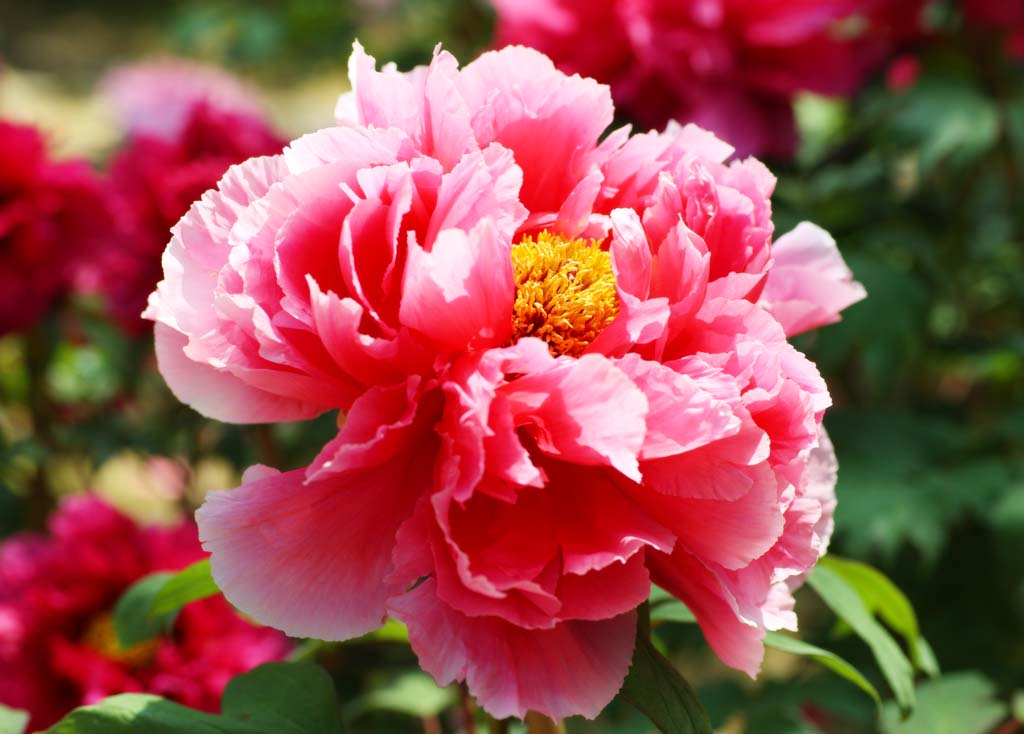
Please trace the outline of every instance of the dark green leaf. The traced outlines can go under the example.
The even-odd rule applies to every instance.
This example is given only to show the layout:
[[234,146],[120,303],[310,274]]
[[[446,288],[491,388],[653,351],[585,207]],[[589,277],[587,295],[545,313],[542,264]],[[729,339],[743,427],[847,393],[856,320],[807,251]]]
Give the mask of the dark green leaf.
[[148,614],[158,593],[174,573],[159,572],[144,577],[131,586],[120,598],[115,608],[113,620],[119,643],[123,648],[128,648],[151,639],[168,630],[173,626],[176,613],[158,616]]
[[813,645],[791,636],[769,631],[766,635],[764,642],[766,646],[785,652],[797,655],[811,657],[840,676],[855,684],[880,704],[881,700],[876,689],[855,667],[839,656],[831,652]]
[[22,734],[26,731],[30,716],[27,712],[7,707],[0,704],[0,734]]
[[621,696],[645,715],[664,734],[711,734],[712,730],[708,716],[690,686],[670,662],[653,647],[646,635],[640,634],[637,638],[632,665],[621,692]]
[[235,678],[226,687],[222,701],[222,712],[226,716],[249,723],[256,730],[270,734],[342,734],[341,717],[332,680],[322,668],[308,663],[281,663],[265,664],[246,674]]
[[848,623],[855,633],[867,643],[901,707],[912,708],[914,704],[914,670],[909,660],[890,634],[875,618],[864,603],[855,589],[844,579],[826,565],[820,563],[808,577],[808,583],[836,615]]
[[219,590],[212,578],[209,559],[203,559],[182,570],[169,579],[157,592],[148,613],[152,618],[176,612],[188,603],[219,594]]
[[987,734],[1008,715],[1008,707],[994,699],[995,685],[977,673],[966,672],[948,675],[942,678],[926,682],[918,690],[918,703],[912,715],[905,720],[901,720],[900,713],[895,706],[887,705],[883,712],[882,723],[884,734]]

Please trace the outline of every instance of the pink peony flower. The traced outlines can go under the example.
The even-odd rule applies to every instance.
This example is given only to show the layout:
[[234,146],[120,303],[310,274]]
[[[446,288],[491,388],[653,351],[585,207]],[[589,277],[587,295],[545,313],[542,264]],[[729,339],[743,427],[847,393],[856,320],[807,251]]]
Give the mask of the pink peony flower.
[[337,434],[309,467],[285,473],[254,466],[236,490],[211,495],[197,517],[217,582],[240,609],[293,635],[342,640],[375,629],[388,614],[406,623],[421,664],[442,684],[464,679],[483,706],[498,718],[534,709],[554,717],[597,714],[620,687],[632,659],[636,609],[656,582],[689,603],[721,660],[754,676],[760,666],[764,630],[795,625],[790,590],[825,550],[831,528],[834,457],[819,428],[830,397],[815,367],[785,341],[787,334],[833,321],[838,311],[863,296],[826,233],[806,224],[772,246],[771,173],[756,159],[727,163],[733,148],[693,125],[631,137],[625,128],[598,140],[614,116],[608,87],[563,74],[542,54],[522,47],[487,53],[460,71],[452,55],[439,51],[428,68],[381,71],[357,44],[349,65],[353,90],[338,101],[338,126],[295,139],[282,155],[236,165],[176,226],[147,316],[155,321],[159,368],[178,397],[212,418],[240,423],[302,420],[336,408],[345,414]]
[[139,332],[147,324],[140,317],[148,295],[160,278],[160,256],[170,237],[170,229],[205,191],[214,186],[230,165],[254,156],[278,153],[286,143],[272,131],[252,93],[225,72],[176,59],[127,66],[113,72],[105,82],[106,92],[129,134],[125,147],[114,156],[110,171],[112,185],[118,195],[127,233],[103,249],[82,278],[86,288],[104,293],[112,314],[128,332]]
[[172,636],[124,650],[118,645],[112,624],[112,608],[120,596],[137,579],[154,571],[179,569],[202,557],[194,523],[188,522],[173,528],[142,528],[90,495],[68,498],[50,521],[50,536],[18,535],[0,543],[0,703],[31,712],[31,731],[48,727],[71,709],[119,692],[153,692],[202,710],[218,711],[220,695],[229,678],[265,662],[282,658],[291,646],[278,631],[253,626],[236,614],[222,598],[212,598],[186,606],[177,619]]
[[869,73],[879,66],[905,31],[915,29],[922,2],[915,0],[702,0],[692,3],[675,0],[491,0],[498,14],[496,45],[525,44],[545,52],[565,71],[594,77],[610,84],[617,105],[641,125],[660,128],[670,119],[701,124],[735,146],[739,152],[791,157],[796,137],[791,101],[799,91],[846,97],[854,93]]
[[0,121],[0,231],[0,335],[32,327],[50,306],[70,290],[74,272],[79,262],[88,257],[114,227],[108,197],[101,183],[85,162],[73,161],[56,163],[47,159],[43,136],[36,128]]

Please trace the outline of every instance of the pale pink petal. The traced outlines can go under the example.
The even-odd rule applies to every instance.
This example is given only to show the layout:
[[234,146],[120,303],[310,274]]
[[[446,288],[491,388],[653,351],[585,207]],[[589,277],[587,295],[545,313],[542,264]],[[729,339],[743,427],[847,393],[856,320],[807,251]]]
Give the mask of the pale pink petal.
[[843,260],[833,238],[818,226],[805,222],[777,240],[771,249],[774,262],[760,300],[782,325],[788,337],[838,321],[840,311],[866,297],[864,286],[853,279],[853,275]]
[[266,423],[309,419],[329,409],[325,406],[289,398],[259,389],[239,379],[230,373],[188,358],[184,351],[188,341],[186,336],[162,323],[157,323],[155,330],[155,350],[160,372],[177,399],[210,418],[235,423]]
[[432,579],[388,603],[390,612],[409,627],[410,641],[422,665],[442,686],[463,679],[480,705],[495,718],[522,717],[531,709],[556,719],[578,714],[593,719],[619,691],[630,664],[634,644],[636,617],[632,612],[601,621],[566,621],[549,630],[525,630],[496,618],[466,618],[438,600]]

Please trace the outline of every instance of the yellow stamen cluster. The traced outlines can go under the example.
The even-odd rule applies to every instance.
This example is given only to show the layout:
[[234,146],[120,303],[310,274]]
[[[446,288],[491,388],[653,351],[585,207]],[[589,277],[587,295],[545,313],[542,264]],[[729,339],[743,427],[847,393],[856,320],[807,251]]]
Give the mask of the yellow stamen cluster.
[[100,652],[105,658],[132,668],[143,668],[151,664],[157,652],[158,644],[157,640],[151,640],[126,648],[121,647],[115,629],[112,615],[104,614],[93,619],[87,627],[82,640],[85,644]]
[[610,255],[599,247],[598,242],[566,238],[544,231],[535,238],[527,237],[512,247],[512,264],[517,287],[513,313],[513,340],[532,335],[545,341],[553,355],[579,356],[596,337],[618,315],[619,307]]

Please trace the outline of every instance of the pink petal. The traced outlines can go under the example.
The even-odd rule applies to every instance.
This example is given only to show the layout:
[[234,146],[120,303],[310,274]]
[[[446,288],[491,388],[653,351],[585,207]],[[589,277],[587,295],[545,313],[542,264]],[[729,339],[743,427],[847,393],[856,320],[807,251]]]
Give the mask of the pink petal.
[[634,643],[636,618],[633,612],[600,621],[568,621],[548,630],[525,630],[496,618],[466,618],[437,599],[434,580],[427,580],[411,591],[388,602],[391,614],[409,626],[410,640],[423,668],[432,674],[440,686],[464,679],[480,705],[495,718],[522,717],[531,709],[556,719],[578,714],[594,719],[620,689],[630,664]]
[[491,220],[484,220],[470,233],[455,229],[442,231],[429,252],[415,244],[409,247],[399,316],[402,323],[436,344],[442,351],[457,352],[497,346],[508,340],[511,330],[511,315],[515,292],[509,241],[501,238]]
[[693,556],[678,546],[670,556],[654,553],[648,553],[648,565],[651,569],[654,582],[682,600],[695,615],[710,646],[724,663],[754,678],[759,671],[764,654],[763,638],[765,630],[752,621],[742,619],[736,609],[736,602],[713,574]]
[[774,262],[760,300],[783,326],[789,337],[839,320],[839,312],[867,296],[864,286],[853,279],[853,275],[844,262],[832,237],[818,226],[805,222],[776,241],[772,248]]
[[184,350],[189,340],[186,336],[159,322],[155,329],[155,347],[159,370],[176,398],[206,416],[221,421],[236,423],[266,423],[310,419],[325,411],[328,407],[286,397],[262,390],[239,379],[230,373],[188,358]]
[[533,437],[541,451],[565,461],[586,465],[610,465],[634,480],[640,479],[637,457],[646,432],[647,399],[630,379],[609,360],[598,354],[586,354],[575,360],[563,360],[553,369],[523,376],[500,389],[508,399],[517,422]]

